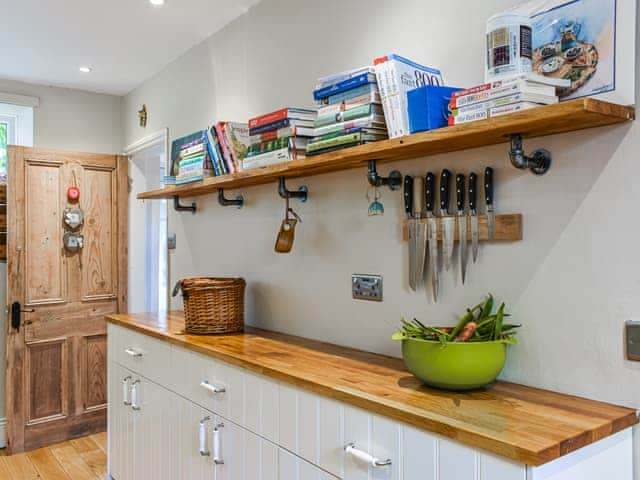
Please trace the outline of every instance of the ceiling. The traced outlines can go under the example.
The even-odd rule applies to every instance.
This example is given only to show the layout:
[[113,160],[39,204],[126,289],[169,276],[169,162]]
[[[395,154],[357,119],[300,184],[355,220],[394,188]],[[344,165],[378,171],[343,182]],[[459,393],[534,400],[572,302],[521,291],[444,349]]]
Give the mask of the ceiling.
[[[155,74],[168,64],[242,14],[260,0],[166,0],[164,7],[153,6],[146,0],[0,0],[0,78],[120,95],[124,95]],[[80,73],[79,66],[91,65],[93,72]]]

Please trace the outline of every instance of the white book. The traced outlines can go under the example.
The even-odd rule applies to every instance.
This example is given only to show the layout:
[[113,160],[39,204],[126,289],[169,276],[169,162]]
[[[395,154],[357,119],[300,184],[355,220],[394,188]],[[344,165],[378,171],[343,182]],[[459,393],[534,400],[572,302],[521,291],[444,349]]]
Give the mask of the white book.
[[458,115],[480,110],[485,110],[506,105],[524,102],[529,102],[541,104],[554,104],[559,102],[558,97],[531,93],[517,93],[501,97],[500,97],[483,102],[468,105],[452,110],[452,115]]
[[385,116],[373,114],[368,116],[356,119],[338,123],[335,123],[319,127],[314,130],[314,137],[325,135],[336,132],[344,131],[353,128],[384,128],[385,124]]
[[555,96],[555,87],[527,81],[528,80],[520,80],[512,82],[505,82],[500,86],[496,88],[490,88],[481,90],[467,95],[457,96],[451,100],[450,105],[452,109],[483,102],[497,98],[520,93],[538,94],[548,96]]
[[285,162],[290,161],[292,157],[289,147],[284,147],[284,148],[245,158],[242,163],[242,170],[248,170],[258,168]]
[[491,108],[489,111],[489,117],[496,117],[516,112],[538,107],[540,106],[540,104],[531,102],[521,102],[513,104],[497,107]]

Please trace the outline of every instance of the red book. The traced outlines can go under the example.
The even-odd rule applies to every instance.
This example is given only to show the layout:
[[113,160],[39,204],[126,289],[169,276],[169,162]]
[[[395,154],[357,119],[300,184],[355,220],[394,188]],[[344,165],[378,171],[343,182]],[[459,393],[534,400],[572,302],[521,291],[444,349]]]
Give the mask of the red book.
[[250,129],[251,129],[277,122],[284,119],[288,118],[289,114],[289,108],[285,108],[266,114],[253,118],[248,121],[248,125]]

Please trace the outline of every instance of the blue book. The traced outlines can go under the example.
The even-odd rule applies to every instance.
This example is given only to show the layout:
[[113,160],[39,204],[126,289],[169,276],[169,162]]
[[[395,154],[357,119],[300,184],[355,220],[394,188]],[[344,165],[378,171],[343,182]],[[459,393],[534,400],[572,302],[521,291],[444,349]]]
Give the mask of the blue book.
[[434,86],[429,85],[407,91],[408,113],[410,133],[414,133],[422,131],[427,131],[444,127],[448,125],[449,109],[449,102],[454,92],[461,90],[460,88]]
[[337,104],[350,99],[366,95],[372,95],[378,93],[378,87],[376,83],[369,83],[331,96],[323,98],[316,102],[317,105],[322,106]]
[[217,156],[217,152],[215,146],[211,143],[213,142],[211,129],[207,130],[206,141],[207,150],[209,154],[215,175],[220,176],[221,175],[219,167],[219,160]]
[[366,73],[346,80],[341,81],[331,85],[314,90],[313,95],[315,100],[318,101],[324,98],[355,88],[376,82],[376,76],[370,73]]
[[277,130],[281,128],[289,127],[292,121],[288,118],[284,118],[286,119],[279,120],[275,122],[250,129],[249,134],[251,136],[260,134],[269,131],[273,130]]

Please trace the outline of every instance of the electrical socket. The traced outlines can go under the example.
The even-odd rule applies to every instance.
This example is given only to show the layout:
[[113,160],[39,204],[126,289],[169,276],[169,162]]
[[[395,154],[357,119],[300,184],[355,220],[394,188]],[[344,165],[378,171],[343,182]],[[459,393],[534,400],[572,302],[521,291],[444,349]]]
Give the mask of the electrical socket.
[[383,299],[383,281],[382,276],[378,275],[356,274],[352,274],[352,297],[356,299],[381,302]]
[[634,320],[630,320],[625,323],[625,332],[626,354],[628,360],[636,361],[640,361],[640,321]]

